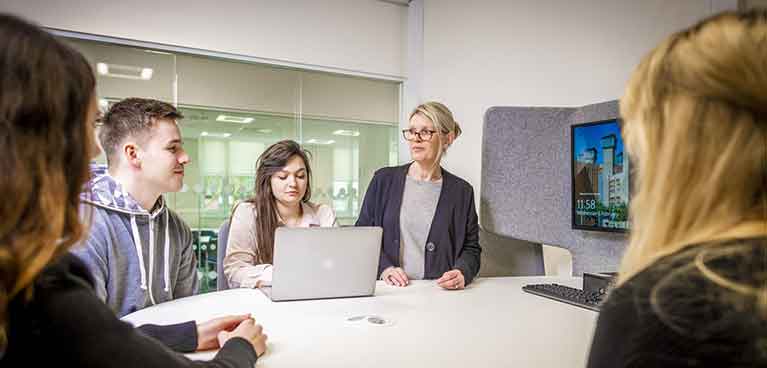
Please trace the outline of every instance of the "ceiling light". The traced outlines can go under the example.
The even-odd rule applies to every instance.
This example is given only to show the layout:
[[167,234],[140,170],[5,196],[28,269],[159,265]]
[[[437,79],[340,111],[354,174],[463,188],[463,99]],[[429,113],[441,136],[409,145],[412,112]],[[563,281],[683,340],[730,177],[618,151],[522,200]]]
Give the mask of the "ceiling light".
[[150,80],[153,75],[153,69],[151,68],[131,66],[127,65],[111,64],[100,62],[96,64],[98,74],[109,77],[138,80]]
[[342,136],[347,136],[356,137],[360,135],[360,133],[359,131],[347,130],[337,130],[332,133],[332,134]]
[[215,121],[224,122],[236,123],[245,124],[250,123],[254,121],[254,118],[250,117],[228,116],[230,115],[218,115],[218,116]]
[[260,133],[267,134],[272,133],[274,131],[271,129],[259,129],[256,131]]
[[231,133],[213,133],[205,131],[204,131],[200,133],[201,138],[202,137],[222,138],[229,138],[231,135]]
[[333,140],[324,140],[314,139],[310,139],[305,142],[309,144],[326,145],[330,145],[335,143],[335,141]]
[[156,54],[165,55],[174,55],[174,54],[167,52],[162,51],[154,50],[145,49],[144,52]]
[[140,76],[142,80],[150,80],[152,77],[153,73],[153,69],[151,68],[142,68]]
[[108,65],[105,63],[100,62],[98,63],[97,64],[97,70],[98,74],[103,75],[104,75],[108,74],[109,70]]

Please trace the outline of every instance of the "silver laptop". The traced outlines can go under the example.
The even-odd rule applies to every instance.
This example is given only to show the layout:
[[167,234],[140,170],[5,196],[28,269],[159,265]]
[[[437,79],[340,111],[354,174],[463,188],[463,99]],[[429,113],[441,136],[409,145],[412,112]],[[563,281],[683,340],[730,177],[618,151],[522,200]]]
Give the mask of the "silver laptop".
[[297,228],[279,227],[275,231],[272,286],[260,288],[272,301],[285,301],[313,299],[372,296],[375,290],[381,245],[382,231],[381,227]]

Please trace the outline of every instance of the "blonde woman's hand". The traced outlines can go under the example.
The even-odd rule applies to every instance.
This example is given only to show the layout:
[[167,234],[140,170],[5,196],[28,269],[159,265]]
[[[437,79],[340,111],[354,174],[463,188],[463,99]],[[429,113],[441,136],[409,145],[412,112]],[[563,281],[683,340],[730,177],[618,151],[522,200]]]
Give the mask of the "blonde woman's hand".
[[382,280],[389,285],[401,287],[407,286],[409,283],[408,277],[402,268],[391,266],[382,272],[381,277]]
[[444,273],[437,281],[437,284],[441,287],[448,290],[460,290],[465,288],[465,280],[461,270],[454,269]]
[[266,343],[268,336],[264,333],[261,325],[256,324],[254,319],[248,318],[240,323],[233,331],[221,331],[218,335],[219,344],[222,346],[230,339],[234,337],[240,337],[245,339],[251,343],[258,356],[260,356],[264,354],[266,350]]

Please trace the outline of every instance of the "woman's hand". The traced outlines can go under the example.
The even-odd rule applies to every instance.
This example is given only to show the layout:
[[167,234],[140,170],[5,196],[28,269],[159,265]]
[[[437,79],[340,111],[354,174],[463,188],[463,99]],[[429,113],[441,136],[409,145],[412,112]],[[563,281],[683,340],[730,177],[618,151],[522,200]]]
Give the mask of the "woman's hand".
[[268,336],[262,333],[262,326],[255,323],[255,319],[249,318],[239,323],[233,331],[220,331],[218,334],[218,341],[220,346],[222,346],[230,339],[236,337],[240,337],[245,339],[251,343],[258,356],[260,356],[264,354],[266,350],[266,343]]
[[381,278],[386,284],[394,286],[403,287],[408,285],[409,281],[408,277],[402,268],[391,266],[382,272]]
[[218,337],[219,332],[224,331],[232,331],[242,322],[251,318],[250,314],[242,315],[227,316],[213,319],[197,325],[197,351],[207,350],[220,348]]
[[446,272],[437,280],[437,284],[441,287],[448,290],[460,290],[465,288],[465,280],[461,270],[455,269]]

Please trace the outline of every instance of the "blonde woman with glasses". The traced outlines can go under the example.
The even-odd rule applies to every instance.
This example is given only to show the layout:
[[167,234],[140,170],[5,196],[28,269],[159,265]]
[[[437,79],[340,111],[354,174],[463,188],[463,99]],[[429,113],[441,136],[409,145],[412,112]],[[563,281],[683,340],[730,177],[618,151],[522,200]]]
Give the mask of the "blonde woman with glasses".
[[638,188],[630,209],[633,228],[616,287],[611,293],[600,314],[589,360],[588,367],[767,367],[767,10],[722,13],[669,37],[645,57],[632,76],[620,105],[624,120],[623,133],[627,149],[637,165]]
[[428,102],[415,108],[410,116],[408,129],[403,130],[403,137],[409,145],[412,162],[402,166],[383,168],[376,172],[366,192],[357,226],[381,226],[383,230],[382,249],[378,271],[381,279],[391,286],[407,286],[412,279],[435,279],[438,286],[450,290],[461,290],[472,281],[479,271],[481,248],[479,242],[479,230],[472,185],[442,168],[440,162],[449,147],[462,132],[448,107],[438,102]]

